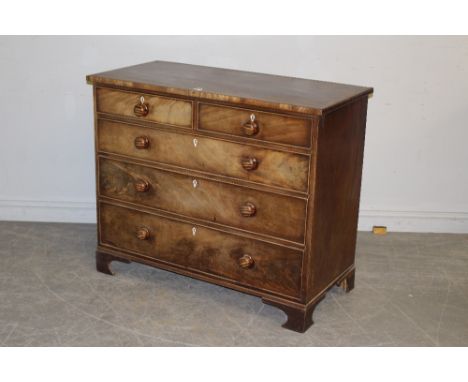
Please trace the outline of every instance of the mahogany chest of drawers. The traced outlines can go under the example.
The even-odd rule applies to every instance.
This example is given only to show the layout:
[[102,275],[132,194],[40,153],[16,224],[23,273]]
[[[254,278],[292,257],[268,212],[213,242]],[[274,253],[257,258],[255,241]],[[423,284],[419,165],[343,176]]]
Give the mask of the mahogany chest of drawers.
[[372,93],[372,88],[157,61],[88,76],[86,81],[93,85],[94,93],[98,236],[96,259],[97,270],[112,275],[109,265],[114,260],[126,262],[135,261],[255,295],[284,311],[288,317],[284,327],[303,332],[312,324],[312,311],[329,289],[338,284],[349,292],[354,286],[354,262],[368,94]]

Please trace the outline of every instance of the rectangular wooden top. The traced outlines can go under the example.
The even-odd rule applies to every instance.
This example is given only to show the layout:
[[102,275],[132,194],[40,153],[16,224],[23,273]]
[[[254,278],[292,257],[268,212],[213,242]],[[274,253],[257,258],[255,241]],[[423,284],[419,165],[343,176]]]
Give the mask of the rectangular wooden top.
[[318,115],[324,114],[331,110],[356,98],[372,93],[372,88],[298,78],[289,77],[218,68],[161,61],[155,61],[87,76],[87,83],[119,86],[134,89],[151,91],[233,103],[256,107],[262,107]]

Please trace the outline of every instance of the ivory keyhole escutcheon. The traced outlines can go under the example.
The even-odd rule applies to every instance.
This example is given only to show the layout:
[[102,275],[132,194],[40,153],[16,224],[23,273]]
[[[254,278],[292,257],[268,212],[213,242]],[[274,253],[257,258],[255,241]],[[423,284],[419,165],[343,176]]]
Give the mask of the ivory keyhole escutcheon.
[[197,147],[198,143],[198,139],[194,138],[193,140],[193,144],[195,148]]
[[197,229],[198,228],[194,227],[192,229],[192,235],[195,236],[197,231]]
[[149,111],[149,106],[146,102],[145,104],[145,99],[142,95],[140,98],[140,103],[136,105],[135,105],[133,110],[135,115],[139,117],[144,117],[148,115]]
[[199,184],[199,182],[195,179],[193,179],[192,183],[194,188],[197,188]]

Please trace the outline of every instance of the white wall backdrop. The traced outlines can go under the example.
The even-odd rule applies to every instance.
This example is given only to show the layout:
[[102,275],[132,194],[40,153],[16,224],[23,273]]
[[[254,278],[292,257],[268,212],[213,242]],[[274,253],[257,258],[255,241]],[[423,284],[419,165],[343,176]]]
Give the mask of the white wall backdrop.
[[376,90],[369,104],[360,218],[360,229],[368,229],[373,225],[387,225],[392,231],[468,232],[468,37],[167,37],[146,37],[0,37],[0,220],[23,220],[81,222],[95,222],[92,98],[92,88],[85,83],[85,75],[101,71],[158,59],[370,86]]

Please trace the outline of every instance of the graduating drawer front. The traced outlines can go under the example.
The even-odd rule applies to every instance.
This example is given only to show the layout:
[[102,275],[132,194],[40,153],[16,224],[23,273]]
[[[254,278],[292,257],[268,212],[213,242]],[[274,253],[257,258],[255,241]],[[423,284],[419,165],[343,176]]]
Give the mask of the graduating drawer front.
[[199,109],[199,129],[214,131],[222,133],[278,143],[307,147],[311,145],[311,120],[283,115],[256,111],[252,110],[206,104],[200,104]]
[[192,124],[192,102],[178,99],[122,91],[104,88],[96,88],[96,97],[97,111],[100,112],[119,115],[129,117],[135,117],[144,120],[190,128]]
[[289,153],[275,150],[266,149],[204,137],[196,137],[192,135],[182,134],[105,120],[99,120],[98,125],[98,150],[106,152],[129,156],[136,158],[155,161],[185,168],[207,172],[303,192],[307,192],[308,169],[309,157],[305,155]]
[[185,269],[195,270],[223,277],[244,285],[296,297],[299,293],[301,271],[302,251],[286,248],[251,239],[247,239],[191,224],[104,203],[100,203],[100,240],[102,245],[109,245],[180,266]]
[[172,172],[110,159],[100,158],[99,163],[99,187],[100,195],[168,211],[262,234],[280,237],[289,240],[300,243],[304,243],[304,231],[306,203],[305,199],[284,196],[185,175]]

